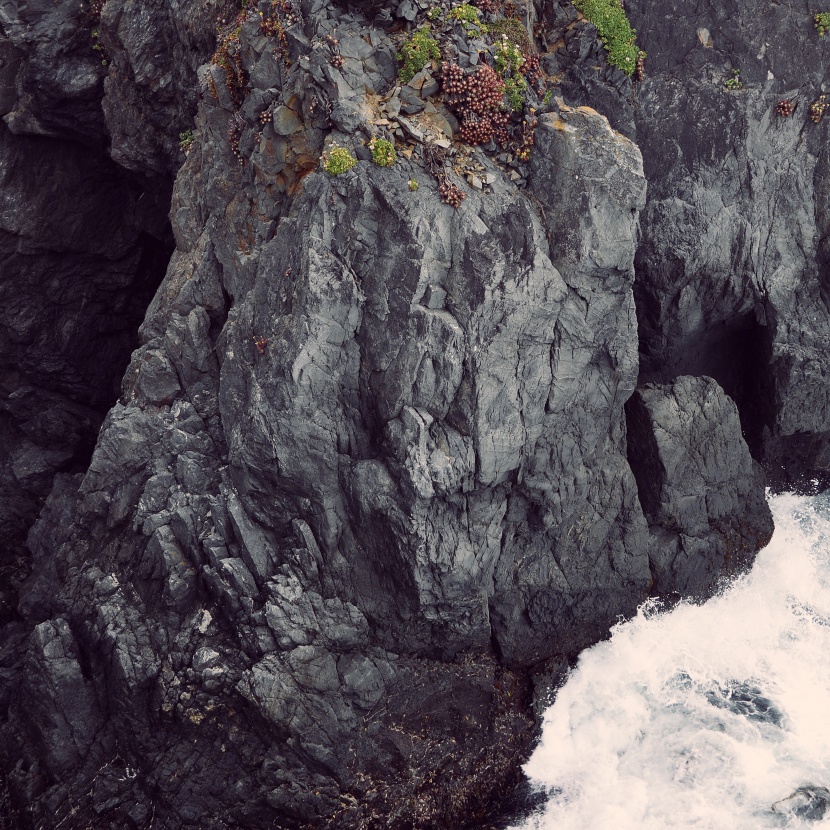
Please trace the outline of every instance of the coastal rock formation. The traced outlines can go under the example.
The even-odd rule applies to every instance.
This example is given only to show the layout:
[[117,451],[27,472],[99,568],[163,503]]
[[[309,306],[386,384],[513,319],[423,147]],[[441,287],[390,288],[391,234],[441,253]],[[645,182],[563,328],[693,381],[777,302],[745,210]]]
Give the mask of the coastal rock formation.
[[707,595],[724,575],[746,568],[756,551],[768,543],[774,526],[763,496],[764,474],[759,464],[752,460],[741,436],[737,407],[711,378],[681,376],[669,385],[651,384],[638,388],[626,404],[629,459],[651,535],[651,566],[654,579],[653,592],[659,595]]
[[[777,488],[826,481],[830,422],[828,388],[822,367],[830,323],[827,309],[828,155],[823,110],[811,111],[813,103],[821,105],[830,53],[826,39],[817,34],[812,17],[794,4],[767,5],[741,0],[722,3],[662,3],[659,15],[635,2],[630,14],[648,58],[648,77],[638,91],[633,119],[650,187],[636,263],[643,380],[667,381],[680,374],[711,375],[738,404],[745,436]],[[733,69],[739,70],[741,88],[729,90],[724,87]],[[775,108],[784,99],[797,105],[792,115],[780,115]]]
[[[502,120],[450,87],[437,61],[399,79],[402,39],[424,22],[427,5],[263,2],[256,6],[110,0],[81,9],[67,2],[6,12],[4,172],[7,314],[1,320],[4,426],[0,472],[14,554],[0,636],[0,811],[8,827],[445,828],[488,819],[517,778],[534,736],[533,711],[570,660],[649,596],[708,595],[723,577],[747,565],[772,530],[757,457],[778,470],[795,443],[804,450],[786,477],[820,469],[825,428],[816,348],[826,320],[816,262],[822,203],[785,158],[813,168],[818,139],[799,142],[792,122],[774,122],[759,80],[747,72],[747,93],[725,92],[712,52],[678,10],[671,37],[706,50],[708,80],[684,80],[661,28],[630,7],[652,70],[640,85],[607,64],[595,31],[566,0],[518,9],[519,40],[536,38],[543,71],[500,147]],[[484,85],[500,44],[472,24],[432,15],[445,60]],[[749,198],[771,172],[786,192],[774,210]],[[398,160],[389,167],[375,163],[371,138],[395,142]],[[677,207],[706,183],[699,222]],[[474,148],[458,138],[491,128],[494,141]],[[711,99],[720,114],[712,124],[694,114]],[[734,8],[745,32],[754,3],[744,0]],[[712,9],[694,23],[720,37]],[[328,163],[337,148],[348,162],[340,173]],[[676,132],[693,153],[671,151]],[[752,227],[740,246],[729,234]]]

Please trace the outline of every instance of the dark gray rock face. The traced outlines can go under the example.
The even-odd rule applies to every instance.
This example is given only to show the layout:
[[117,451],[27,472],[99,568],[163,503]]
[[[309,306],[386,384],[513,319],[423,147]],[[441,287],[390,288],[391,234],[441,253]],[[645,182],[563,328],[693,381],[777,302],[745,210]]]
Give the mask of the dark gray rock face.
[[763,495],[764,476],[759,464],[752,460],[741,434],[737,408],[712,378],[684,376],[667,385],[651,384],[638,388],[626,404],[628,431],[628,459],[637,482],[639,498],[653,539],[650,555],[655,594],[706,595],[725,574],[745,568],[759,548],[767,544],[773,529],[772,517]]
[[[405,184],[416,167],[385,170],[364,162],[342,178],[312,172],[271,236],[236,273],[219,269],[236,229],[217,226],[177,254],[141,331],[144,340],[125,376],[122,401],[107,417],[71,519],[57,520],[72,496],[55,497],[30,536],[37,567],[22,593],[21,608],[32,621],[61,615],[83,630],[84,645],[139,736],[152,733],[159,705],[167,739],[209,720],[218,736],[198,744],[212,776],[231,764],[241,786],[265,799],[261,814],[248,814],[230,793],[223,807],[251,826],[267,826],[277,815],[320,816],[340,827],[395,809],[408,822],[427,799],[420,827],[461,815],[449,796],[457,786],[461,805],[510,775],[530,738],[522,676],[492,662],[491,641],[505,665],[518,667],[581,648],[646,597],[649,583],[647,530],[625,458],[623,404],[636,380],[636,345],[632,296],[633,216],[645,192],[638,151],[596,114],[563,108],[539,124],[540,158],[535,178],[542,214],[513,186],[497,178],[489,195],[470,196],[460,212],[439,203],[428,179],[415,194]],[[146,783],[170,821],[213,821],[221,805],[205,796],[213,778],[190,777],[192,796],[174,795],[152,745],[137,749],[134,766],[155,771]],[[572,200],[602,205],[596,215],[546,224],[548,193],[568,191]],[[232,710],[244,735],[256,728],[261,740],[225,760],[214,757]],[[188,193],[203,193],[198,179],[212,174],[208,156],[225,148],[208,142],[189,161]],[[393,736],[432,722],[415,758]],[[588,169],[597,152],[617,169],[617,188]],[[547,155],[586,170],[578,185],[545,161]],[[438,756],[454,770],[444,783],[425,777]],[[215,192],[214,214],[226,216],[231,189]],[[596,308],[584,306],[578,291],[598,293]],[[257,771],[265,761],[275,774],[264,783]],[[240,173],[240,182],[256,195],[259,185]],[[467,745],[462,757],[448,750],[453,741]],[[589,241],[584,248],[565,243],[581,234]],[[41,801],[60,799],[59,790],[45,790]],[[556,533],[566,522],[573,536]]]
[[[10,801],[30,825],[189,828],[448,828],[479,818],[512,785],[533,737],[532,709],[572,657],[653,592],[701,594],[749,558],[770,531],[761,478],[740,438],[735,410],[714,380],[687,379],[635,391],[640,370],[634,264],[647,187],[640,149],[594,110],[557,101],[537,121],[533,160],[519,171],[481,151],[445,149],[456,119],[435,94],[437,67],[394,95],[397,65],[391,8],[320,4],[276,4],[243,13],[192,3],[106,2],[98,26],[107,67],[84,40],[86,24],[68,1],[37,13],[21,8],[8,36],[18,68],[15,101],[7,87],[10,158],[35,142],[61,148],[54,174],[33,182],[28,211],[20,194],[33,165],[11,165],[8,218],[16,252],[28,236],[66,263],[79,251],[111,263],[56,282],[66,301],[52,328],[86,356],[77,367],[35,335],[31,310],[48,288],[41,259],[24,285],[42,286],[7,319],[10,376],[27,378],[11,390],[5,450],[16,492],[35,493],[19,535],[49,495],[27,537],[32,569],[0,638],[0,757]],[[87,437],[107,396],[89,393],[91,357],[112,369],[130,327],[80,328],[81,309],[134,304],[145,258],[163,255],[164,178],[181,158],[176,144],[198,100],[193,140],[176,179],[170,214],[176,249],[139,330],[139,342],[86,465],[68,423],[88,415]],[[624,120],[631,83],[610,71],[594,78],[586,65],[602,58],[593,33],[567,4],[539,12],[539,19],[567,30],[564,90],[590,88]],[[72,190],[83,210],[64,209],[47,235],[39,225],[73,157],[65,137],[79,141]],[[430,167],[449,177],[452,165],[468,171],[466,198],[457,210],[441,201]],[[367,142],[373,135],[397,136],[400,155],[389,169],[373,164]],[[319,158],[336,143],[361,160],[341,176],[324,173]],[[210,21],[223,17],[217,59],[197,70],[214,47]],[[75,63],[46,84],[48,62]],[[417,17],[416,4],[400,4],[399,18]],[[642,481],[640,461],[664,472]],[[98,273],[107,303],[88,290]],[[695,464],[669,463],[696,448]],[[99,158],[104,134],[114,163]]]
[[[779,487],[827,477],[830,413],[823,367],[830,323],[826,299],[828,161],[825,120],[816,125],[808,116],[808,107],[823,91],[828,62],[826,43],[816,34],[811,11],[791,1],[773,5],[733,0],[698,4],[661,3],[659,14],[646,4],[633,2],[627,6],[647,58],[648,78],[637,90],[633,118],[650,189],[641,221],[642,239],[636,258],[638,315],[644,380],[666,381],[680,374],[711,375],[738,404],[747,441]],[[783,98],[794,98],[799,104],[791,117],[775,115],[774,107]],[[732,93],[723,88],[732,68],[738,68],[744,89]]]

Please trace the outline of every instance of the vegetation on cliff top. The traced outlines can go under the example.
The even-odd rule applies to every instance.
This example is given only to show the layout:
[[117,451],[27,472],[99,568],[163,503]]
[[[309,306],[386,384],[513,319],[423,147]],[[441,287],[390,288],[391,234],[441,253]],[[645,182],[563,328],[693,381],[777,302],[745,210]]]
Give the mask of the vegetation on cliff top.
[[636,32],[631,26],[623,9],[621,0],[573,0],[573,4],[597,29],[608,55],[608,62],[630,76],[635,72],[641,53],[636,43]]

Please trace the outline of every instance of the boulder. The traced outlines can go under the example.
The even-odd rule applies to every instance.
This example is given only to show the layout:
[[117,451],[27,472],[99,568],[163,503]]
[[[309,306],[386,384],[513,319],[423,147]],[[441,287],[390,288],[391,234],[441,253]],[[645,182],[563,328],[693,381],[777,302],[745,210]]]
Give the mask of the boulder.
[[651,537],[650,561],[654,582],[653,591],[658,595],[707,595],[722,577],[748,567],[756,551],[768,543],[773,529],[772,517],[764,496],[764,472],[752,458],[741,434],[737,407],[712,378],[683,376],[668,384],[647,384],[638,388],[626,404],[628,456],[638,487],[638,493]]

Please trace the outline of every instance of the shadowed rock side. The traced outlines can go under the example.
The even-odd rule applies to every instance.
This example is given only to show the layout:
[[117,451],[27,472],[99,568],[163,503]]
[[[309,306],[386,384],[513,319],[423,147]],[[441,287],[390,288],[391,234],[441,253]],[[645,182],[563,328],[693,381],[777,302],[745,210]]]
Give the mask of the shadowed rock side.
[[97,148],[108,148],[110,157],[125,168],[148,176],[173,174],[180,164],[179,133],[191,125],[198,98],[195,69],[209,57],[214,47],[216,16],[231,13],[227,3],[212,1],[195,3],[160,0],[86,0],[80,3],[9,2],[3,7],[0,43],[0,110],[11,133],[69,139]]
[[[169,126],[190,123],[196,103],[195,67],[206,58],[212,45],[213,14],[211,9],[180,10],[182,17],[174,27],[171,10],[158,4],[151,14],[147,4],[106,3],[110,29],[100,19],[101,3],[10,3],[3,6],[0,45],[0,107],[5,123],[0,134],[0,288],[2,312],[0,324],[0,621],[14,615],[17,587],[29,568],[25,537],[52,486],[55,473],[86,470],[102,418],[118,396],[120,380],[137,341],[136,330],[165,271],[173,247],[167,215],[172,181],[157,174],[171,174],[182,159],[176,134]],[[101,103],[107,73],[108,99],[123,85],[143,98],[152,117],[138,117],[126,107],[109,106],[105,119]],[[130,153],[118,153],[123,131],[116,126],[130,121]],[[110,50],[102,44],[111,28],[121,33]]]
[[164,216],[164,195],[155,184],[129,179],[108,159],[78,145],[49,138],[14,136],[4,128],[0,131],[0,259],[0,543],[0,619],[6,619],[17,603],[13,588],[26,569],[25,536],[51,488],[55,472],[85,470],[104,414],[117,398],[120,377],[137,342],[136,328],[165,270],[171,246]]
[[[371,163],[365,143],[395,101],[379,102],[396,80],[395,42],[357,13],[321,3],[291,8],[279,41],[267,38],[257,11],[233,28],[226,57],[199,70],[202,91],[192,144],[176,181],[171,213],[177,250],[145,317],[118,402],[106,417],[87,471],[60,473],[28,541],[34,567],[0,641],[0,803],[11,802],[25,826],[201,828],[449,828],[484,819],[516,781],[533,736],[532,708],[571,658],[649,595],[656,563],[664,568],[658,591],[711,589],[717,569],[731,570],[719,533],[734,507],[726,545],[749,545],[767,532],[759,479],[745,482],[752,510],[727,500],[719,448],[731,441],[727,462],[752,471],[732,410],[712,381],[701,387],[716,404],[705,408],[689,392],[670,434],[680,448],[703,438],[701,467],[666,484],[647,507],[628,462],[624,405],[638,382],[637,328],[632,287],[637,224],[646,188],[640,151],[593,110],[556,103],[537,123],[533,161],[520,173],[469,147],[450,158],[482,175],[457,210],[440,201],[436,179],[449,176],[450,157],[437,153],[451,122],[411,91],[406,136],[417,136],[389,169]],[[111,60],[103,105],[115,159],[128,168],[164,171],[173,157],[168,135],[194,91],[178,90],[204,42],[204,10],[109,1],[101,15],[101,36]],[[708,487],[721,495],[706,515],[680,511],[671,531],[698,542],[706,577],[674,565],[649,540],[677,500]],[[322,172],[319,153],[332,138],[362,159],[339,177]],[[45,43],[20,37],[24,80],[38,68]],[[33,92],[12,123],[43,125]],[[68,39],[79,32],[72,11],[58,5]],[[180,49],[188,53],[181,77],[168,68]]]
[[[797,2],[766,4],[743,0],[689,3],[661,2],[659,14],[648,3],[631,2],[626,5],[647,55],[648,77],[636,91],[636,139],[643,152],[650,197],[641,218],[642,238],[635,263],[643,381],[667,381],[679,374],[712,375],[738,404],[745,436],[778,488],[808,484],[811,478],[827,480],[830,405],[824,367],[830,325],[826,297],[827,286],[828,184],[827,118],[814,124],[808,109],[823,91],[830,58],[830,42],[816,33],[812,10]],[[774,113],[778,101],[790,97],[798,106],[789,118]],[[730,92],[723,87],[735,67],[744,88]]]

